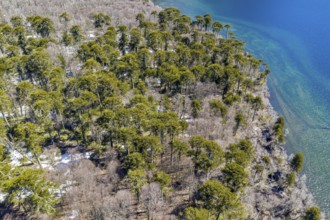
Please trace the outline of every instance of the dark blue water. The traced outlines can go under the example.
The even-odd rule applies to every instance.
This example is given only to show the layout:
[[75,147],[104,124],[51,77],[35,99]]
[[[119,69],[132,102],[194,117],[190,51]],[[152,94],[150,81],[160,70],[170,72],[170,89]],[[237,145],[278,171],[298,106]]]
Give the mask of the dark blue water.
[[236,36],[247,43],[246,49],[269,64],[272,70],[268,83],[271,93],[271,101],[276,111],[285,116],[289,132],[286,147],[289,153],[300,151],[304,153],[306,162],[303,174],[307,174],[307,184],[316,201],[329,220],[330,205],[330,81],[330,1],[324,0],[211,0],[161,0],[160,5],[166,7],[173,6],[179,8],[182,12],[191,16],[198,14],[211,13],[214,18],[224,23],[231,23]]

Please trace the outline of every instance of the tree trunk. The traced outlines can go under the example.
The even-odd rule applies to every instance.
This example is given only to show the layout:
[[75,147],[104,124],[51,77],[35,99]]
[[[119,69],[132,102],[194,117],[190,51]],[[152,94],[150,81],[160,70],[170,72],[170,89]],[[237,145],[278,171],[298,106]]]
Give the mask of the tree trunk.
[[254,109],[253,118],[252,119],[252,123],[254,121],[257,110],[258,109]]
[[111,134],[109,134],[110,138],[109,136],[110,146],[112,150],[113,148],[113,141],[112,132],[108,132]]
[[43,168],[40,161],[38,156],[34,153],[34,157],[35,157],[40,168],[41,169],[43,170]]
[[219,211],[217,215],[216,220],[220,220],[221,212]]
[[238,80],[237,90],[236,92],[238,95],[239,91],[240,85],[240,80]]
[[171,150],[170,154],[170,158],[171,166],[173,166],[173,140],[171,146],[171,147],[170,151]]
[[10,127],[10,125],[8,121],[6,116],[5,116],[4,112],[1,112],[2,115],[7,125]]

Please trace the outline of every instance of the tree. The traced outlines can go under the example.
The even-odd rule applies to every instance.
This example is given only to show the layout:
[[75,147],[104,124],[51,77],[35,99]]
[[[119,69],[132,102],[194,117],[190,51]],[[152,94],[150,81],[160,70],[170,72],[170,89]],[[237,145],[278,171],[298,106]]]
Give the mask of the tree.
[[283,144],[285,140],[284,134],[285,122],[284,117],[282,116],[280,116],[277,120],[273,128],[275,133],[277,137],[277,140],[278,142]]
[[92,17],[95,29],[96,28],[101,28],[105,25],[109,25],[111,21],[111,20],[110,16],[106,15],[102,13],[97,13],[99,14],[94,14]]
[[157,51],[161,46],[163,42],[162,36],[160,32],[156,30],[152,31],[147,37],[147,46],[151,48],[152,50]]
[[142,38],[141,33],[142,32],[138,29],[137,28],[133,28],[130,33],[130,38],[129,47],[131,51],[137,51],[137,50]]
[[9,123],[8,118],[10,116],[12,107],[13,105],[12,99],[8,96],[4,90],[0,90],[0,103],[1,103],[0,107],[0,111],[2,115],[2,117],[6,122],[9,127]]
[[203,110],[202,109],[202,106],[199,100],[195,99],[191,102],[192,114],[193,118],[197,118],[199,115],[199,111]]
[[205,21],[203,17],[199,15],[197,15],[196,17],[195,15],[196,22],[200,30],[202,29],[203,26],[204,28]]
[[146,156],[150,158],[150,162],[153,163],[155,158],[160,155],[163,149],[163,147],[159,139],[159,137],[153,136],[137,136],[133,141],[133,145],[136,150]]
[[245,126],[247,123],[245,118],[242,113],[241,114],[240,112],[236,114],[235,119],[236,124],[234,128],[234,135],[236,135],[237,131],[241,126]]
[[207,176],[211,170],[213,170],[219,166],[223,161],[224,154],[221,147],[215,142],[213,141],[207,140],[204,138],[200,136],[192,136],[189,141],[189,143],[192,149],[194,149],[189,153],[191,154],[193,158],[192,159],[194,163],[195,174],[198,174],[200,172],[205,172]]
[[27,71],[27,75],[30,80],[35,79],[33,80],[38,80],[39,82],[45,86],[47,85],[47,78],[46,74],[47,74],[49,69],[51,68],[52,64],[50,57],[47,53],[43,52],[36,51],[31,54],[25,64],[25,67]]
[[292,157],[291,163],[292,169],[298,173],[300,172],[304,164],[304,157],[302,153],[303,152],[298,152],[298,154],[297,152],[293,158]]
[[140,62],[140,66],[141,70],[145,70],[149,67],[151,58],[151,54],[147,48],[143,48],[138,51],[138,58]]
[[69,46],[73,44],[74,40],[73,36],[69,34],[66,32],[64,32],[62,36],[62,40],[61,41],[65,46]]
[[238,198],[235,194],[230,191],[230,189],[225,186],[217,180],[207,180],[203,185],[198,188],[197,198],[203,202],[203,207],[215,212],[217,216],[216,219],[218,220],[223,219],[227,216],[235,217],[233,219],[244,219],[244,216],[242,206]]
[[[187,95],[188,90],[189,86],[193,84],[196,80],[194,75],[188,68],[184,67],[183,66],[180,70],[181,72],[180,83],[181,89],[181,93],[184,93],[182,94]],[[183,87],[185,89],[184,92],[182,91]]]
[[227,114],[228,110],[227,107],[218,100],[212,100],[209,102],[210,108],[213,111],[214,115],[217,115],[219,112],[221,116],[224,120],[224,118]]
[[151,14],[154,18],[155,20],[156,18],[158,14],[159,13],[155,10],[151,12]]
[[10,21],[14,27],[23,26],[24,20],[21,16],[12,16],[10,19]]
[[81,27],[78,25],[74,25],[69,29],[71,30],[69,30],[73,38],[75,43],[79,43],[83,38]]
[[206,14],[205,16],[204,14],[204,24],[205,30],[206,32],[209,28],[210,27],[212,26],[212,16],[210,14]]
[[245,171],[244,168],[236,163],[227,163],[223,170],[222,170],[224,174],[227,185],[233,192],[237,192],[247,185],[248,183],[248,175]]
[[26,81],[22,81],[18,83],[16,87],[16,96],[18,103],[20,107],[20,114],[23,116],[27,115],[25,110],[23,114],[23,106],[27,106],[30,101],[31,95],[33,91],[34,87],[30,82]]
[[65,24],[65,26],[66,28],[71,19],[70,15],[66,12],[63,12],[59,17],[61,23]]
[[164,206],[163,194],[160,185],[156,183],[151,183],[143,186],[141,190],[140,197],[139,201],[146,210],[147,212],[148,220],[150,220],[154,219],[154,215],[159,212],[161,211],[163,204]]
[[124,166],[126,170],[132,170],[140,168],[144,168],[145,164],[145,161],[143,157],[140,153],[136,152],[130,153],[132,154],[127,155],[124,161]]
[[206,70],[206,77],[212,82],[217,83],[215,84],[220,84],[222,78],[224,74],[224,70],[222,66],[219,64],[212,64],[208,66]]
[[254,148],[251,142],[247,140],[240,140],[239,143],[235,144],[230,144],[228,148],[229,151],[226,153],[226,157],[227,161],[231,162],[235,161],[238,164],[244,167],[247,167],[249,163],[250,163],[254,156]]
[[167,31],[163,31],[159,34],[161,34],[162,41],[164,42],[164,50],[167,51],[169,47],[170,42],[173,40],[172,34]]
[[296,174],[294,172],[290,172],[292,173],[288,174],[287,178],[287,182],[288,186],[292,187],[293,186],[294,186],[296,178]]
[[187,220],[215,220],[215,218],[212,214],[210,217],[210,211],[206,209],[202,208],[189,207],[185,209],[184,214],[184,219]]
[[145,15],[142,13],[138,13],[136,17],[136,22],[137,20],[139,24],[137,25],[141,28],[143,23],[145,20]]
[[41,37],[46,38],[44,37],[49,37],[51,33],[53,33],[55,30],[53,21],[51,19],[39,16],[31,16],[27,18],[27,20],[31,25],[33,29],[34,29],[36,33],[41,35]]
[[318,207],[308,207],[310,208],[306,209],[305,214],[303,218],[305,220],[320,220],[321,218],[321,213]]
[[28,152],[32,153],[35,158],[37,161],[40,168],[42,168],[42,166],[39,160],[39,157],[42,151],[42,145],[44,142],[45,138],[41,134],[41,130],[39,126],[30,122],[21,122],[21,123],[17,125],[14,129],[14,137],[15,141],[20,142],[21,142]]
[[258,110],[263,107],[263,103],[262,100],[260,96],[258,96],[254,98],[252,102],[252,105],[253,111],[254,109],[252,121],[254,121],[255,115]]
[[127,34],[127,27],[122,25],[118,27],[118,32],[120,33],[119,44],[119,48],[123,55],[125,55],[126,51],[126,47],[129,42],[129,40]]
[[56,196],[56,192],[58,188],[57,184],[52,183],[45,178],[43,172],[40,170],[33,170],[33,169],[17,167],[12,172],[6,173],[8,174],[7,178],[3,179],[2,180],[0,185],[2,193],[7,194],[6,199],[7,203],[19,208],[22,207],[25,211],[29,211],[36,214],[45,213],[50,215],[55,213],[55,207],[60,201]]
[[166,195],[167,191],[169,191],[169,187],[172,183],[172,179],[170,175],[164,172],[160,171],[161,172],[157,172],[154,177],[154,181],[160,184],[160,186],[164,194]]
[[130,185],[130,186],[132,190],[136,195],[139,200],[140,196],[140,192],[143,185],[147,182],[146,175],[145,171],[142,169],[137,169],[133,170],[129,170],[128,173],[128,178]]
[[231,25],[229,24],[227,24],[223,27],[226,28],[226,39],[228,39],[229,28],[230,29],[231,29]]
[[212,30],[213,32],[218,34],[221,30],[223,27],[223,26],[219,21],[215,21],[212,26]]
[[161,80],[162,87],[165,83],[165,89],[169,88],[170,89],[176,85],[177,85],[180,79],[180,72],[177,66],[175,65],[170,65],[167,63],[163,63],[161,67],[158,70],[158,74]]
[[172,148],[173,148],[174,152],[178,154],[179,160],[181,160],[182,155],[187,155],[187,154],[189,150],[189,145],[186,143],[176,138],[174,138],[174,140],[170,143]]

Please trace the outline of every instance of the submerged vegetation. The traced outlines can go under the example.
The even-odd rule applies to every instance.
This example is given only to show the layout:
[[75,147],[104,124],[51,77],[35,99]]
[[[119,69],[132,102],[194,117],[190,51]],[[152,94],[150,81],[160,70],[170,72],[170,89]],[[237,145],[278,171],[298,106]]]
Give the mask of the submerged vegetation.
[[[154,10],[148,18],[143,12],[136,15],[136,25],[130,27],[112,22],[111,17],[104,13],[96,13],[89,17],[94,29],[86,34],[85,27],[70,23],[70,14],[65,12],[58,15],[59,25],[47,17],[30,16],[25,19],[19,16],[12,16],[9,23],[1,23],[0,44],[0,113],[0,189],[6,211],[1,214],[15,218],[40,218],[45,215],[55,218],[73,216],[82,219],[168,218],[197,219],[254,219],[247,207],[247,195],[254,183],[266,181],[276,182],[279,191],[292,191],[296,181],[296,173],[301,170],[303,163],[302,155],[298,154],[294,157],[284,179],[278,174],[266,173],[267,167],[277,162],[269,156],[257,155],[260,147],[272,152],[284,139],[284,121],[281,116],[275,124],[268,116],[264,103],[264,86],[269,70],[266,64],[245,52],[244,45],[229,31],[231,27],[212,20],[211,15],[197,16],[195,21],[172,7],[161,11]],[[320,216],[316,207],[306,210],[306,218]],[[285,213],[276,213],[282,218],[303,213],[292,209]],[[254,139],[255,130],[261,138],[265,136],[266,147]],[[60,159],[69,155],[69,162],[65,163]]]

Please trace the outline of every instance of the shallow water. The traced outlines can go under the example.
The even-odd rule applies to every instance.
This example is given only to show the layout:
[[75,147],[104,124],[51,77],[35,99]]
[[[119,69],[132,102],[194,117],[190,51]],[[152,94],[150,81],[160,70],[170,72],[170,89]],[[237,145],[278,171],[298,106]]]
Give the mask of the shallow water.
[[302,173],[307,175],[307,184],[314,196],[317,203],[327,215],[327,219],[330,219],[330,165],[330,67],[328,63],[330,59],[330,12],[330,1],[320,0],[311,1],[305,0],[266,0],[224,0],[220,1],[210,0],[161,0],[159,4],[164,7],[173,6],[179,8],[182,12],[191,16],[198,14],[211,13],[214,18],[224,23],[231,23],[237,37],[246,42],[246,49],[269,64],[272,71],[268,83],[271,94],[271,102],[277,112],[285,116],[288,130],[286,149],[290,153],[301,151],[305,154],[305,166]]

